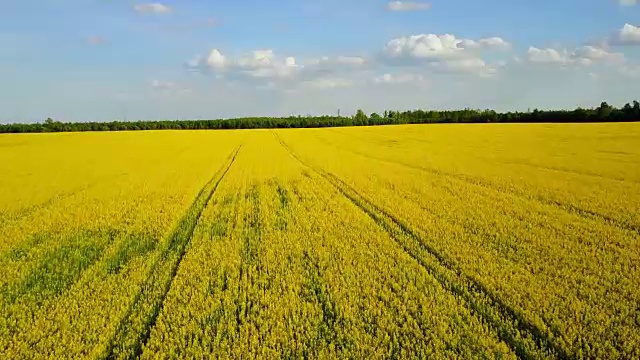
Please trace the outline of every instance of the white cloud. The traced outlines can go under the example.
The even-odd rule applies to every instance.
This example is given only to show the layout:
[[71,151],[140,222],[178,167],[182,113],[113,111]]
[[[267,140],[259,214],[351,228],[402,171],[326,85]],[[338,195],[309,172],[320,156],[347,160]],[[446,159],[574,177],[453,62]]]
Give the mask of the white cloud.
[[496,74],[497,70],[493,67],[488,65],[485,61],[479,58],[469,58],[467,59],[458,59],[440,62],[431,64],[432,67],[440,71],[445,72],[463,73],[474,74],[485,77],[490,77]]
[[147,3],[145,4],[138,4],[134,5],[134,10],[139,13],[145,13],[164,14],[173,13],[173,8],[167,5],[159,3]]
[[422,75],[406,73],[399,74],[395,74],[385,73],[385,74],[378,76],[374,78],[373,82],[377,84],[416,84],[423,83],[425,79]]
[[555,49],[540,49],[532,46],[528,49],[527,56],[527,60],[532,63],[551,64],[568,64],[570,61],[569,56],[566,50],[559,51]]
[[234,59],[226,56],[219,49],[212,49],[206,57],[197,56],[186,64],[188,69],[195,71],[200,71],[205,70],[214,72],[217,77],[241,77],[259,79],[282,79],[294,77],[300,68],[297,64],[295,57],[287,57],[283,59],[276,56],[272,50],[256,50],[246,55]]
[[388,11],[397,12],[416,11],[420,11],[427,10],[431,8],[431,4],[427,3],[406,1],[393,1],[388,3],[387,8]]
[[206,61],[206,65],[215,69],[220,70],[224,69],[226,65],[226,58],[221,54],[219,50],[215,49],[212,49],[207,57]]
[[277,58],[272,50],[256,50],[249,56],[239,58],[233,65],[238,70],[254,78],[284,78],[293,76],[297,70],[298,66],[294,57],[286,57],[283,61]]
[[403,60],[411,59],[434,60],[439,60],[445,58],[451,58],[461,55],[464,49],[458,46],[463,41],[458,39],[453,35],[447,34],[443,35],[427,34],[415,35],[393,39],[388,42],[384,48],[384,52],[389,58]]
[[624,54],[620,53],[614,53],[610,52],[605,49],[593,46],[585,46],[575,49],[572,55],[573,60],[585,65],[590,65],[595,62],[616,63],[622,63],[626,60]]
[[296,61],[294,57],[287,57],[285,60],[285,65],[288,67],[296,67]]
[[295,82],[312,82],[308,85],[321,88],[336,87],[344,83],[337,81],[346,75],[353,76],[359,71],[365,69],[368,63],[365,58],[358,56],[350,56],[322,57],[309,60],[302,64],[294,57],[278,57],[273,50],[256,50],[242,56],[237,57],[227,56],[217,49],[212,49],[205,57],[197,56],[186,63],[186,68],[192,71],[209,72],[215,74],[217,78],[227,78],[236,79],[241,78],[268,81],[286,82],[290,86]]
[[609,43],[612,45],[640,45],[640,27],[629,24],[625,24],[622,29],[619,30],[610,36]]
[[261,68],[267,68],[271,66],[274,62],[275,56],[273,50],[255,50],[248,56],[242,57],[237,60],[237,64],[241,67],[246,68],[252,68],[256,69]]
[[619,4],[623,6],[633,6],[638,4],[638,0],[619,0]]
[[534,47],[530,47],[527,53],[527,59],[530,63],[564,65],[577,65],[590,66],[596,63],[604,63],[615,64],[624,63],[625,59],[624,54],[620,53],[612,53],[605,49],[593,46],[582,46],[570,52],[566,49],[558,50],[550,48],[542,49]]
[[466,39],[459,39],[450,34],[439,35],[433,34],[421,34],[393,39],[387,43],[383,51],[383,59],[390,65],[420,65],[430,64],[431,69],[439,72],[473,74],[488,77],[496,74],[497,68],[488,65],[480,56],[480,50],[506,50],[510,48],[510,44],[502,38],[493,37],[476,40]]
[[460,47],[467,49],[483,49],[504,50],[508,50],[512,47],[508,42],[503,39],[499,37],[492,37],[481,39],[477,41],[465,39],[460,41]]
[[414,59],[437,61],[445,59],[457,58],[469,54],[468,51],[484,49],[491,50],[506,50],[510,48],[510,43],[499,37],[484,38],[479,40],[459,39],[450,34],[439,35],[433,34],[421,34],[393,39],[387,43],[384,49],[384,54],[391,59],[403,60]]

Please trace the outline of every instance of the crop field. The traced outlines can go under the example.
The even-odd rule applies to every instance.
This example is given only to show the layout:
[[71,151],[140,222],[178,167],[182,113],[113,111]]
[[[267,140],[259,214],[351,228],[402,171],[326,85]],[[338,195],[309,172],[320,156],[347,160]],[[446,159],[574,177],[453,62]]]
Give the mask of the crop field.
[[347,128],[215,131],[169,131],[0,135],[0,359],[75,358],[103,359],[200,358],[341,358],[364,359],[459,358],[584,359],[640,358],[640,124],[481,124],[475,125],[417,125]]

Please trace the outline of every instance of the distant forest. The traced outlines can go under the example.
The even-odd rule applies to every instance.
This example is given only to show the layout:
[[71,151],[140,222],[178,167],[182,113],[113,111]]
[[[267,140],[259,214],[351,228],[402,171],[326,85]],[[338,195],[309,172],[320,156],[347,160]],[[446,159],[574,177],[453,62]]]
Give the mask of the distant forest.
[[257,117],[215,120],[174,120],[140,121],[84,122],[61,122],[48,119],[42,123],[28,123],[0,124],[0,133],[82,132],[89,131],[169,130],[186,129],[235,129],[306,128],[408,124],[465,123],[576,123],[599,122],[627,122],[640,121],[640,102],[634,101],[621,108],[617,108],[604,102],[598,107],[590,109],[579,108],[574,110],[536,110],[524,112],[509,112],[501,113],[491,110],[474,110],[470,109],[450,111],[419,110],[407,111],[386,111],[382,114],[373,113],[369,116],[359,109],[353,117],[333,116],[297,116],[277,118],[273,117]]

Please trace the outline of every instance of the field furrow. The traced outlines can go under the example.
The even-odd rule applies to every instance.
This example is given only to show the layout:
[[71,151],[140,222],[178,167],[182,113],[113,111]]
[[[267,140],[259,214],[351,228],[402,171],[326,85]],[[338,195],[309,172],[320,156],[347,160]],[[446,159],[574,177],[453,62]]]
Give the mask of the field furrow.
[[[52,206],[31,213],[5,227],[0,235],[0,243],[8,248],[7,256],[1,258],[5,273],[1,281],[0,306],[0,355],[9,358],[48,358],[52,357],[87,358],[103,358],[119,323],[138,294],[153,264],[166,245],[170,232],[205,182],[211,178],[212,162],[214,170],[224,164],[226,155],[240,144],[241,137],[213,138],[221,152],[205,153],[196,150],[202,145],[194,142],[188,146],[189,152],[182,151],[183,141],[155,135],[130,138],[128,134],[119,134],[118,147],[110,150],[114,154],[121,153],[119,161],[102,163],[97,171],[103,180],[75,195],[61,200]],[[151,146],[159,141],[167,146],[152,155],[133,150],[131,146]],[[96,178],[90,174],[69,179],[69,183],[83,188]],[[47,170],[27,161],[23,170],[15,167],[14,172],[24,171],[36,175]],[[98,149],[111,146],[111,138],[98,136],[89,141]],[[28,180],[16,195],[23,196],[35,180]],[[83,144],[87,138],[70,136],[67,141]],[[55,154],[59,149],[54,148],[42,157]],[[13,292],[17,301],[7,301]],[[55,165],[55,159],[48,159],[50,167]],[[93,169],[85,167],[83,172],[92,173]],[[58,183],[47,185],[61,187]]]
[[[445,177],[455,181],[464,182],[471,185],[486,188],[486,189],[538,202],[544,205],[555,207],[567,212],[590,219],[595,218],[627,230],[640,234],[640,223],[636,223],[635,221],[616,217],[600,211],[596,208],[592,209],[567,201],[561,201],[545,195],[528,192],[522,188],[503,183],[492,181],[479,176],[475,176],[468,174],[450,172],[440,169],[412,164],[399,160],[395,160],[352,149],[347,146],[342,146],[338,143],[332,142],[327,143],[331,146],[338,146],[340,149],[372,160],[389,163],[441,177]],[[606,177],[575,171],[564,170],[567,172],[584,176],[594,176],[609,180],[624,181],[624,179]],[[558,171],[557,169],[537,166],[537,168],[549,170]],[[627,180],[626,184],[630,182],[637,183],[634,180]],[[326,142],[324,138],[319,138],[320,141]]]
[[[323,172],[332,174],[384,212],[403,223],[429,248],[441,254],[465,274],[522,319],[521,324],[530,324],[540,343],[547,341],[555,353],[580,358],[586,352],[600,357],[633,356],[638,352],[638,338],[635,334],[637,313],[634,305],[640,295],[636,290],[638,268],[633,264],[638,260],[638,232],[613,223],[602,217],[576,213],[507,191],[497,191],[433,172],[425,172],[388,161],[377,161],[378,154],[389,156],[396,151],[393,147],[381,147],[387,151],[370,151],[375,155],[368,157],[347,149],[365,147],[356,138],[332,148],[314,140],[325,133],[308,130],[303,142],[286,132],[279,132],[280,136],[302,161]],[[625,200],[632,203],[638,198],[628,191]],[[583,320],[577,322],[572,321],[577,316]],[[425,148],[424,156],[431,156]],[[320,145],[323,152],[315,151]]]
[[[206,211],[196,230],[191,249],[187,254],[142,357],[149,358],[156,353],[174,353],[181,357],[215,357],[230,353],[232,357],[272,358],[276,357],[347,358],[403,358],[412,353],[425,355],[443,352],[452,356],[473,353],[512,356],[512,352],[459,302],[452,294],[448,293],[426,272],[416,278],[412,274],[421,268],[406,254],[400,250],[386,232],[370,224],[371,220],[320,176],[312,173],[288,154],[272,135],[267,133],[251,140],[213,199],[213,206]],[[263,151],[281,159],[277,168],[263,167],[256,160]],[[326,219],[335,218],[333,225],[326,227]],[[437,334],[450,334],[441,339]],[[190,276],[197,270],[199,277]]]
[[148,340],[151,330],[155,325],[157,318],[164,306],[164,302],[192,238],[196,226],[202,213],[222,180],[233,164],[241,148],[241,146],[229,155],[229,160],[211,179],[201,190],[192,204],[171,233],[166,247],[151,268],[149,275],[143,284],[139,293],[117,327],[117,331],[107,348],[105,359],[123,359],[139,357],[145,344]]
[[314,168],[304,163],[288,148],[284,142],[280,142],[293,157],[323,177],[388,233],[391,238],[432,276],[438,280],[444,289],[462,299],[472,312],[484,322],[490,325],[498,336],[520,357],[526,359],[549,358],[569,358],[568,354],[550,341],[552,337],[527,320],[515,310],[511,308],[481,284],[461,271],[453,262],[424,241],[406,224],[392,215],[386,212],[364,197],[333,174]]

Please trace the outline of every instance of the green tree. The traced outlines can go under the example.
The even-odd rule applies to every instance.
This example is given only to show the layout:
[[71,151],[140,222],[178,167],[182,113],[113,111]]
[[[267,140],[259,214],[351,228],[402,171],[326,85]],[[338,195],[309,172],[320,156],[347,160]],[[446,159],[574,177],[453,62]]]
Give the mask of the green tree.
[[599,108],[598,107],[597,115],[599,120],[603,120],[608,119],[611,114],[613,110],[613,107],[611,106],[606,102],[602,102]]
[[356,114],[354,118],[354,123],[357,125],[359,125],[367,123],[368,119],[367,115],[365,114],[363,110],[359,109]]

